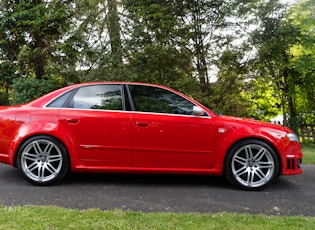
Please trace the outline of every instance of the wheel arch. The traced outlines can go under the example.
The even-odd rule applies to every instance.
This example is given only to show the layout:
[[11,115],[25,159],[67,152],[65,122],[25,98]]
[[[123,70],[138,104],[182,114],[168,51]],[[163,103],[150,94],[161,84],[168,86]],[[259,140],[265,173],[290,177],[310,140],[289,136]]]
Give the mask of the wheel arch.
[[234,147],[240,143],[246,141],[254,140],[259,141],[261,141],[268,145],[275,153],[277,157],[277,159],[279,163],[279,171],[277,177],[280,176],[282,169],[282,159],[276,147],[272,143],[272,142],[262,138],[256,137],[245,137],[247,138],[243,138],[236,141],[231,145],[229,147],[226,152],[224,157],[223,168],[223,176],[225,173],[226,167],[226,162],[229,154]]
[[62,140],[59,138],[53,135],[44,133],[42,134],[39,133],[37,134],[30,135],[25,138],[21,141],[19,143],[16,148],[14,153],[14,157],[13,161],[14,163],[14,167],[17,167],[17,158],[18,154],[17,154],[20,150],[24,143],[31,139],[35,137],[49,137],[54,139],[60,143],[63,146],[67,153],[68,163],[68,168],[71,169],[71,159],[69,150]]

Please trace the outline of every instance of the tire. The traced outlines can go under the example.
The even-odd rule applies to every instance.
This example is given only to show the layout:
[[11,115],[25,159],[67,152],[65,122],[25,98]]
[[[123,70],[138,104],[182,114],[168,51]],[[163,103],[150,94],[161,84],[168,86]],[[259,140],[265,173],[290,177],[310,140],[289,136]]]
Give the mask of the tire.
[[31,183],[35,185],[50,185],[56,182],[61,180],[66,174],[69,168],[69,160],[67,151],[62,143],[56,139],[49,136],[41,135],[39,136],[35,136],[29,139],[22,144],[17,153],[16,159],[16,163],[17,167],[24,177]]
[[238,187],[244,190],[255,191],[261,190],[267,186],[278,176],[280,168],[279,164],[279,160],[277,155],[273,149],[266,143],[262,141],[258,140],[244,140],[234,145],[228,153],[225,163],[225,174],[229,182]]

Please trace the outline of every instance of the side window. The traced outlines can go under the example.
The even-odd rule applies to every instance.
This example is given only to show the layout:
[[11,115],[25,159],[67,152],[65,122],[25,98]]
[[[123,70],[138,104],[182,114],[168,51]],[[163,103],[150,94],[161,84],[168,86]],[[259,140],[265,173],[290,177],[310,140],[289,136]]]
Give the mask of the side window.
[[193,109],[194,104],[182,97],[170,91],[161,88],[148,86],[134,85],[129,85],[130,92],[136,111],[147,112],[160,113],[177,114],[188,115],[192,115]]
[[49,107],[60,108],[64,107],[73,91],[72,90],[60,96],[49,104],[46,106]]
[[89,86],[85,86],[80,88],[73,97],[70,107],[84,109],[94,109],[115,110],[123,110],[122,101],[122,93],[121,89],[122,89],[121,85],[93,85]]

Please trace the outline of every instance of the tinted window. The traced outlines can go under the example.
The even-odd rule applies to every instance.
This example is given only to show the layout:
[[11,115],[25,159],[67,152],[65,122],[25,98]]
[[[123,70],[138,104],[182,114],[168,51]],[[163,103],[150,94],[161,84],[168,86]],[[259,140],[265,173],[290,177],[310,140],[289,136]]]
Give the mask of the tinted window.
[[163,113],[175,114],[192,115],[193,109],[194,104],[190,102],[184,98],[170,91],[160,88],[148,86],[134,85],[130,85],[129,88],[131,96],[133,100],[136,111],[146,112]]
[[69,107],[84,109],[94,109],[117,110],[123,110],[122,104],[122,100],[121,85],[92,85],[90,86],[86,86],[82,87],[78,90],[74,96],[70,106]]
[[47,106],[47,107],[51,107],[60,108],[65,106],[67,102],[69,97],[72,93],[72,91],[70,91],[60,96],[48,105]]

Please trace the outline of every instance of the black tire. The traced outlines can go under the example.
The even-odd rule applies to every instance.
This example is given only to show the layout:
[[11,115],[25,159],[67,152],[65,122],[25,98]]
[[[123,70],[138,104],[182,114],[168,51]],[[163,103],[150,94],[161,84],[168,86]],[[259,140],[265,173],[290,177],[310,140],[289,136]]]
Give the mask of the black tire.
[[229,181],[234,185],[244,190],[255,191],[261,190],[267,186],[278,176],[280,168],[279,161],[278,157],[274,150],[266,143],[262,141],[253,139],[251,140],[244,140],[239,142],[234,146],[230,150],[227,155],[225,163],[225,175]]
[[20,147],[17,153],[16,158],[16,163],[17,167],[24,177],[31,183],[35,185],[50,185],[61,180],[65,176],[68,171],[69,167],[69,159],[67,151],[63,144],[58,140],[50,136],[42,135],[32,137],[24,142]]

